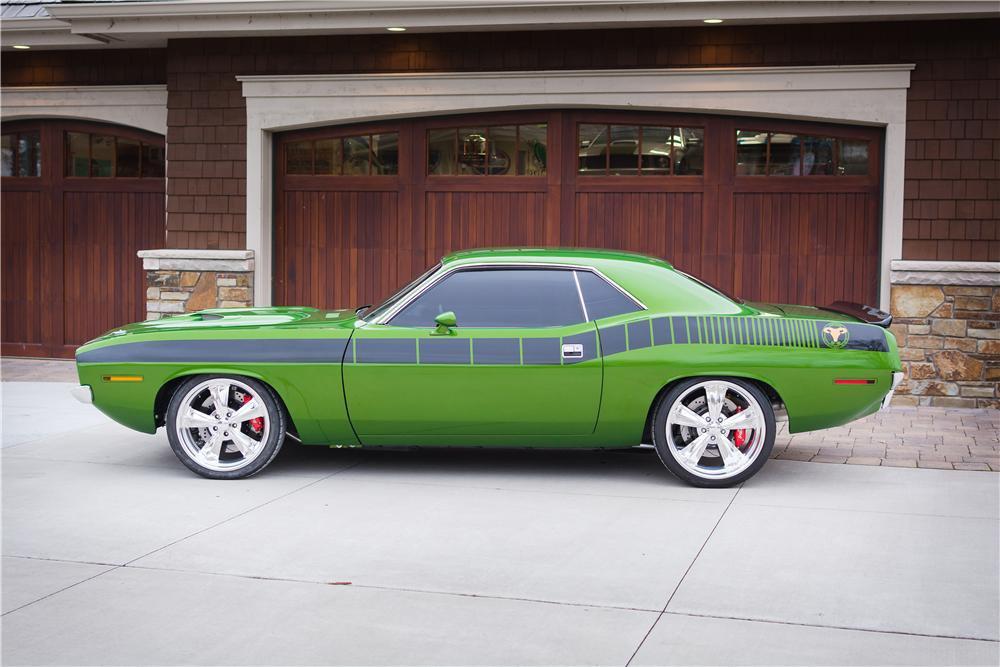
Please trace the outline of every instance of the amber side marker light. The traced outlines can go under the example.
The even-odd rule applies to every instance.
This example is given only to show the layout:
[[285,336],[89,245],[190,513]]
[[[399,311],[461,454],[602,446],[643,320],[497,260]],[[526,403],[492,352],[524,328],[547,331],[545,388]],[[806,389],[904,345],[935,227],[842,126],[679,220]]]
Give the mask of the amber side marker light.
[[143,382],[143,376],[125,375],[109,375],[107,376],[103,376],[103,381],[108,382]]
[[842,385],[869,385],[876,384],[876,379],[835,379],[833,384]]

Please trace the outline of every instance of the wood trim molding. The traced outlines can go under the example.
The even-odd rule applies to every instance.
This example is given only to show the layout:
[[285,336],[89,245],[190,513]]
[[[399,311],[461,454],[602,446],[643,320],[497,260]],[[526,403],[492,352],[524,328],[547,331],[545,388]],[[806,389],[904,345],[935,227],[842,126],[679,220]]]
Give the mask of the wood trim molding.
[[598,108],[745,115],[867,125],[886,128],[882,205],[880,303],[888,307],[890,282],[890,261],[902,257],[903,180],[907,89],[913,64],[877,64],[853,66],[594,70],[512,72],[263,76],[239,76],[247,106],[247,245],[257,256],[255,304],[268,305],[271,297],[272,171],[272,133],[286,130],[429,115],[456,114],[534,108]]
[[110,123],[134,127],[165,136],[167,125],[167,87],[163,85],[114,85],[110,86],[61,86],[5,87],[0,88],[3,101],[0,117],[3,121],[44,118],[68,118]]

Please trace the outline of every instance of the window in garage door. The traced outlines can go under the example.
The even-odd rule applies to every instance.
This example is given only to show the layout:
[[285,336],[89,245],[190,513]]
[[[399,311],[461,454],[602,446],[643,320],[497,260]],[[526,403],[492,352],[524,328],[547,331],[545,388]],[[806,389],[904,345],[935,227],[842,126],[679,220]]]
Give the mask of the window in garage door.
[[41,166],[42,156],[40,135],[37,130],[29,130],[22,132],[3,133],[0,137],[0,160],[0,176],[7,177],[37,177],[41,175]]

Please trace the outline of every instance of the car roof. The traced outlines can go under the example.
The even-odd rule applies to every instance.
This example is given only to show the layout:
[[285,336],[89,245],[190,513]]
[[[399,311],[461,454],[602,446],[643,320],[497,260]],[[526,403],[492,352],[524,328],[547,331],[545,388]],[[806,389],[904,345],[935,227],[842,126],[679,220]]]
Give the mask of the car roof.
[[476,263],[477,260],[487,261],[514,261],[519,260],[542,261],[557,261],[585,264],[589,261],[621,261],[655,265],[660,267],[673,268],[666,260],[642,254],[625,251],[605,249],[577,248],[480,248],[458,251],[447,255],[440,261],[445,265],[457,262]]

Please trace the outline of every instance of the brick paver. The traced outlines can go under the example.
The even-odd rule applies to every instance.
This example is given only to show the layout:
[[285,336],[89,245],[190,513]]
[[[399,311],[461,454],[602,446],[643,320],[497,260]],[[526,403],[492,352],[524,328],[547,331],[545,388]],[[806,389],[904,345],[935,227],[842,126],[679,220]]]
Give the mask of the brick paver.
[[[831,429],[788,435],[786,422],[780,424],[771,458],[824,463],[967,470],[1000,471],[1000,410],[932,407],[893,407],[847,425]],[[15,359],[4,357],[0,363],[0,374],[4,381],[52,381],[73,382],[77,380],[74,362],[69,361]]]
[[780,424],[771,458],[828,463],[967,470],[1000,471],[1000,410],[929,407],[893,407],[860,420],[837,428],[789,435],[786,423]]

